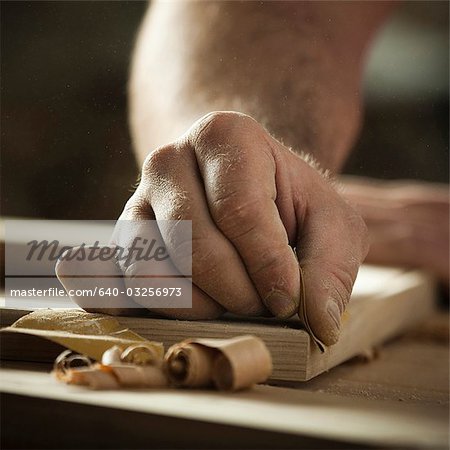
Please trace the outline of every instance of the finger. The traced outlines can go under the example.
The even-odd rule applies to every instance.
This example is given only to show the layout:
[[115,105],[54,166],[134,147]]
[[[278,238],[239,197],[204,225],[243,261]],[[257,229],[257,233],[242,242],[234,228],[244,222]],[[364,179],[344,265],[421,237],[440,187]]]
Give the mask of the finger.
[[279,214],[275,201],[277,196],[276,183],[276,164],[264,130],[252,119],[247,116],[235,113],[217,113],[208,116],[194,126],[190,134],[190,143],[194,147],[201,174],[204,181],[208,206],[215,224],[237,250],[263,302],[272,313],[279,317],[289,317],[297,311],[300,292],[300,284],[297,260],[289,244],[287,234]]
[[[367,239],[367,230],[363,220],[349,205],[343,202],[331,186],[316,183],[323,188],[310,193],[308,200],[307,211],[304,222],[299,221],[299,238],[297,246],[297,255],[302,268],[305,291],[306,310],[309,323],[315,335],[326,345],[331,345],[337,342],[340,330],[341,316],[349,302],[353,286],[359,267],[362,263],[367,253],[368,248]],[[313,176],[321,177],[318,173]]]
[[[224,308],[191,282],[191,280],[186,278],[179,278],[170,280],[147,277],[148,271],[141,261],[130,266],[125,273],[126,287],[132,290],[136,293],[134,297],[135,301],[152,312],[168,317],[172,318],[188,320],[211,320],[219,317],[225,312]],[[148,292],[150,288],[157,289],[162,287],[180,289],[184,297],[189,290],[192,290],[191,304],[187,307],[180,307],[180,305],[186,304],[186,298],[175,296],[171,296],[163,298],[163,306],[155,306],[155,298],[145,295],[141,295],[142,292]],[[156,299],[156,303],[160,303]]]
[[126,315],[142,313],[142,308],[127,296],[122,273],[115,262],[114,253],[114,247],[106,246],[104,247],[75,247],[63,253],[57,261],[55,269],[58,278],[74,302],[87,311],[116,315]]
[[[162,148],[150,156],[144,167],[142,182],[138,190],[140,196],[150,201],[156,217],[160,221],[176,221],[175,226],[164,224],[160,227],[161,234],[174,263],[183,273],[192,260],[193,283],[211,298],[231,312],[243,315],[262,315],[265,309],[240,257],[236,250],[217,228],[210,216],[194,153],[188,145],[183,144],[171,145]],[[180,221],[192,220],[192,241],[186,242],[187,237],[176,230],[181,228]],[[190,246],[192,242],[192,255]]]
[[[214,319],[223,314],[224,308],[217,303],[188,279],[181,279],[181,275],[170,260],[158,262],[158,273],[170,274],[174,275],[172,287],[181,287],[183,294],[192,289],[192,304],[188,307],[178,307],[180,303],[183,304],[183,298],[165,298],[167,307],[155,307],[155,299],[137,294],[147,292],[150,288],[157,289],[166,280],[151,276],[152,272],[148,261],[139,261],[129,265],[125,261],[120,263],[125,276],[125,284],[134,294],[135,302],[155,313],[172,318],[197,320],[202,319]],[[152,237],[157,241],[158,246],[166,247],[161,236],[152,222],[155,218],[154,212],[145,198],[141,199],[139,193],[135,193],[128,202],[117,224],[113,239],[116,244],[124,248],[130,248],[131,244],[135,238],[144,236],[149,238],[149,233],[153,233]],[[146,231],[141,231],[144,226]]]

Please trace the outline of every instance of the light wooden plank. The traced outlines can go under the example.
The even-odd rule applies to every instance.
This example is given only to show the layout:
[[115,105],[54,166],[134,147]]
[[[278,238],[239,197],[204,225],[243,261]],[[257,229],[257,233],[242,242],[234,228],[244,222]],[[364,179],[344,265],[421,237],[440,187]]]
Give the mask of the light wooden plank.
[[359,274],[352,300],[343,319],[343,324],[339,342],[322,353],[296,319],[283,322],[271,319],[246,319],[230,318],[214,321],[189,321],[136,317],[120,317],[119,321],[125,326],[149,339],[163,342],[166,348],[178,341],[192,337],[212,337],[225,338],[245,334],[255,334],[265,341],[273,357],[274,369],[271,380],[292,381],[306,381],[359,354],[401,333],[432,314],[434,310],[435,288],[433,280],[419,271],[370,267],[364,267]]

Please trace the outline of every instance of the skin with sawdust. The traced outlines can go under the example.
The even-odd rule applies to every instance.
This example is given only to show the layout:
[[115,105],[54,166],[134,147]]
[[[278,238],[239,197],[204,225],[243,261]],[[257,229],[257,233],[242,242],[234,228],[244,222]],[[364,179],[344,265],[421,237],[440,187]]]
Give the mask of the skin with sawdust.
[[[344,192],[326,172],[338,173],[355,141],[362,119],[361,81],[367,49],[375,33],[394,7],[387,2],[172,2],[153,1],[140,30],[132,66],[130,85],[130,120],[136,155],[142,165],[141,182],[125,207],[121,218],[193,219],[193,304],[189,318],[214,318],[227,311],[239,314],[288,317],[298,312],[300,292],[299,262],[303,270],[309,322],[314,332],[327,346],[338,341],[341,315],[347,306],[358,268],[369,252],[369,261],[425,266],[448,278],[448,256],[441,251],[448,234],[430,215],[448,216],[448,195],[433,187],[398,190],[394,203],[381,185],[378,190],[348,182]],[[407,254],[403,229],[407,229],[416,249],[413,254]],[[436,259],[422,256],[437,251]],[[400,214],[407,204],[410,215]],[[164,314],[177,317],[175,309]],[[440,202],[426,202],[437,196]],[[369,196],[373,207],[366,208]],[[170,243],[170,235],[162,237]]]

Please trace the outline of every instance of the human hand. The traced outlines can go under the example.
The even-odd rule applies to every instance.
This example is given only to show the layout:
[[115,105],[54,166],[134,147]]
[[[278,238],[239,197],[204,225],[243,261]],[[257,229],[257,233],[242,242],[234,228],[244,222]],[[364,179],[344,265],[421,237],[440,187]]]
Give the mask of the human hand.
[[[316,336],[328,346],[338,340],[340,317],[348,302],[358,269],[367,252],[366,229],[363,219],[336,192],[329,182],[312,166],[273,138],[255,121],[246,115],[230,112],[216,112],[203,117],[181,138],[152,152],[143,165],[141,182],[125,207],[121,219],[193,220],[192,250],[193,296],[191,310],[169,309],[158,311],[168,316],[201,319],[208,319],[219,316],[225,310],[236,314],[256,316],[266,314],[268,309],[275,317],[287,318],[299,311],[300,277],[298,263],[302,266],[309,323]],[[177,264],[177,249],[169,230],[162,230],[162,237],[173,260]]]
[[355,207],[362,215],[369,229],[370,248],[366,261],[371,263],[387,265],[395,265],[422,268],[430,271],[437,275],[441,281],[448,286],[449,282],[449,197],[448,186],[416,181],[378,181],[356,177],[343,177],[343,194]]

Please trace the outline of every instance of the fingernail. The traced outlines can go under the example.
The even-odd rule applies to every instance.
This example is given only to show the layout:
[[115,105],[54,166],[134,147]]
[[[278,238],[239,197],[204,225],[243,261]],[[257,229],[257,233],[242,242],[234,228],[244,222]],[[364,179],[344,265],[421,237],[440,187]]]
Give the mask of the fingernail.
[[332,320],[331,319],[331,323],[335,325],[335,329],[331,331],[337,334],[338,334],[340,329],[341,319],[340,311],[338,306],[334,300],[328,300],[327,307],[327,311]]
[[281,318],[289,318],[297,312],[297,306],[291,297],[284,292],[275,290],[270,293],[263,301],[266,306],[271,312],[274,316]]

